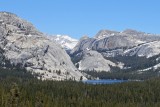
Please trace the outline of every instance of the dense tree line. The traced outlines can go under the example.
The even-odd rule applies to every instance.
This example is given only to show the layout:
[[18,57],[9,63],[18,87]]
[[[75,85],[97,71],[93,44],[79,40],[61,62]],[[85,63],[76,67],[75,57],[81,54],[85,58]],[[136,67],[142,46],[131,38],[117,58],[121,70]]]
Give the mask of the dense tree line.
[[[124,63],[124,67],[125,68],[121,69],[118,67],[116,67],[110,66],[111,69],[110,72],[100,71],[99,72],[92,70],[93,71],[86,70],[81,72],[84,72],[94,77],[99,77],[101,79],[124,79],[122,80],[134,79],[145,80],[154,77],[159,77],[160,75],[160,68],[154,69],[154,67],[155,65],[160,63],[160,55],[156,55],[152,57],[148,58],[144,57],[139,57],[135,55],[136,56],[122,56],[110,57],[106,57],[106,59],[110,60],[115,63],[120,62]],[[151,69],[146,70],[143,69],[146,69],[149,68]],[[139,71],[141,70],[145,70],[144,71]]]
[[[105,84],[98,85],[84,84],[83,82],[67,81],[44,81],[38,80],[33,76],[29,73],[24,70],[16,70],[15,68],[15,71],[5,69],[1,69],[0,72],[1,77],[0,88],[0,107],[160,107],[160,78],[151,79],[146,81],[136,82],[130,82],[118,84],[104,85]],[[14,75],[15,72],[18,75]]]
[[83,71],[81,72],[84,72],[89,75],[88,78],[89,79],[95,78],[104,79],[111,79],[126,80],[146,80],[154,77],[158,77],[160,76],[160,72],[159,71],[160,69],[155,70],[152,69],[147,71],[141,71],[143,72],[137,71],[125,71],[124,69],[124,71],[118,68],[113,68],[118,70],[115,72],[109,72],[103,71],[99,72],[92,70],[94,71],[87,71],[89,70]]
[[[136,55],[132,56],[123,56],[119,55],[115,57],[105,57],[105,55],[103,55],[105,59],[109,60],[117,64],[120,62],[124,63],[124,67],[125,68],[121,69],[118,67],[116,67],[110,66],[111,69],[110,72],[101,71],[99,72],[93,71],[95,70],[90,71],[86,70],[81,72],[85,72],[87,74],[92,75],[88,77],[90,78],[94,77],[99,77],[101,79],[139,79],[141,80],[148,79],[150,78],[159,76],[160,73],[159,72],[160,69],[154,69],[153,66],[160,63],[160,54],[149,58],[144,57],[140,57]],[[81,53],[77,55],[71,55],[72,62],[76,65],[77,68],[79,68],[79,64],[76,62],[79,62],[83,57],[82,53]],[[138,71],[141,70],[145,69],[147,68],[152,68],[145,71]],[[99,51],[102,52],[104,51]]]
[[120,62],[124,63],[124,67],[127,68],[129,67],[130,69],[127,70],[130,71],[142,69],[145,69],[153,66],[160,63],[160,58],[159,60],[160,56],[160,53],[159,55],[155,55],[155,56],[149,58],[136,56],[137,55],[131,56],[121,56],[121,55],[114,57],[104,57],[109,60],[110,60],[115,63]]

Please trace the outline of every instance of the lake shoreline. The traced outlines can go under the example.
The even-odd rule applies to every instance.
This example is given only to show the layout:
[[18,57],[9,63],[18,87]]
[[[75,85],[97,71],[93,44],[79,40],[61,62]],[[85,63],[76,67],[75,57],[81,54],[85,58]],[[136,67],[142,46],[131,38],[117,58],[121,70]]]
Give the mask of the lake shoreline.
[[83,83],[92,84],[113,84],[118,83],[131,82],[135,81],[138,82],[143,80],[125,80],[111,79],[97,79],[95,80],[86,80],[82,81]]

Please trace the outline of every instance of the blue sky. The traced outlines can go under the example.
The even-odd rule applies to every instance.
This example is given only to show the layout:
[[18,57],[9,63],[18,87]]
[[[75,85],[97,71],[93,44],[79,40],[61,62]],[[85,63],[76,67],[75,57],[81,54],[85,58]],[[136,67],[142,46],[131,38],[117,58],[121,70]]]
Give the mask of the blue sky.
[[34,24],[36,28],[45,33],[52,34],[67,34],[75,38],[79,38],[83,35],[87,35],[91,37],[93,37],[99,30],[103,29],[107,29],[121,31],[128,28],[135,29],[139,31],[143,31],[149,33],[160,34],[160,0],[1,0],[0,3],[0,11],[5,11],[12,12]]

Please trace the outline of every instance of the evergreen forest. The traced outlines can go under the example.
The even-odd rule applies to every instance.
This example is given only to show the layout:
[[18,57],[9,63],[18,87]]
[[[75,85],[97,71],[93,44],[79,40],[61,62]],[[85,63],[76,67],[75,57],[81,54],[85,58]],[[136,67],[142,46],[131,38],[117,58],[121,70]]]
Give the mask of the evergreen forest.
[[35,78],[34,76],[22,69],[2,69],[1,67],[0,72],[0,107],[160,107],[160,79],[159,77],[147,79],[147,80],[138,82],[134,81],[116,84],[112,84],[108,85],[102,84],[93,85],[89,84],[84,84],[83,82],[69,81],[42,81]]

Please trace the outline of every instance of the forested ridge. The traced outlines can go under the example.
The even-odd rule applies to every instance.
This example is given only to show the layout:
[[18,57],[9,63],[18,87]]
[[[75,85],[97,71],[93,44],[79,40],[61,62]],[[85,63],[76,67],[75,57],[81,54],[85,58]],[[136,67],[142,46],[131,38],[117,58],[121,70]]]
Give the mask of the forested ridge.
[[[157,55],[148,58],[144,57],[140,57],[136,55],[132,56],[124,56],[120,55],[113,57],[105,57],[107,56],[103,55],[104,58],[113,62],[116,64],[118,64],[120,61],[123,65],[124,63],[123,68],[117,67],[118,66],[113,66],[109,65],[110,67],[110,72],[102,71],[97,71],[93,69],[94,70],[86,70],[80,71],[88,74],[88,78],[96,78],[98,77],[100,79],[120,79],[125,80],[132,79],[145,80],[154,77],[158,77],[160,74],[160,69],[159,67],[155,67],[160,63],[160,54]],[[74,53],[76,54],[70,55],[72,62],[77,66],[75,67],[79,68],[79,63],[83,58],[83,54],[81,54],[75,55],[78,53]]]
[[0,72],[0,107],[160,107],[160,78],[154,78],[149,80],[138,82],[130,82],[118,84],[105,85],[101,84],[102,85],[96,85],[84,84],[83,82],[67,81],[44,81],[38,80],[33,76],[29,73],[24,70],[18,70],[14,69],[14,70],[1,69]]
[[126,80],[146,80],[151,78],[158,77],[160,76],[159,68],[156,70],[150,69],[152,70],[145,71],[142,73],[138,71],[127,71],[121,70],[118,68],[113,68],[111,69],[116,69],[120,71],[111,72],[107,72],[103,71],[99,72],[86,70],[87,71],[81,71],[87,74],[89,74],[88,77],[88,79],[90,79],[94,77],[95,78],[99,77],[97,78],[102,79],[111,79]]

